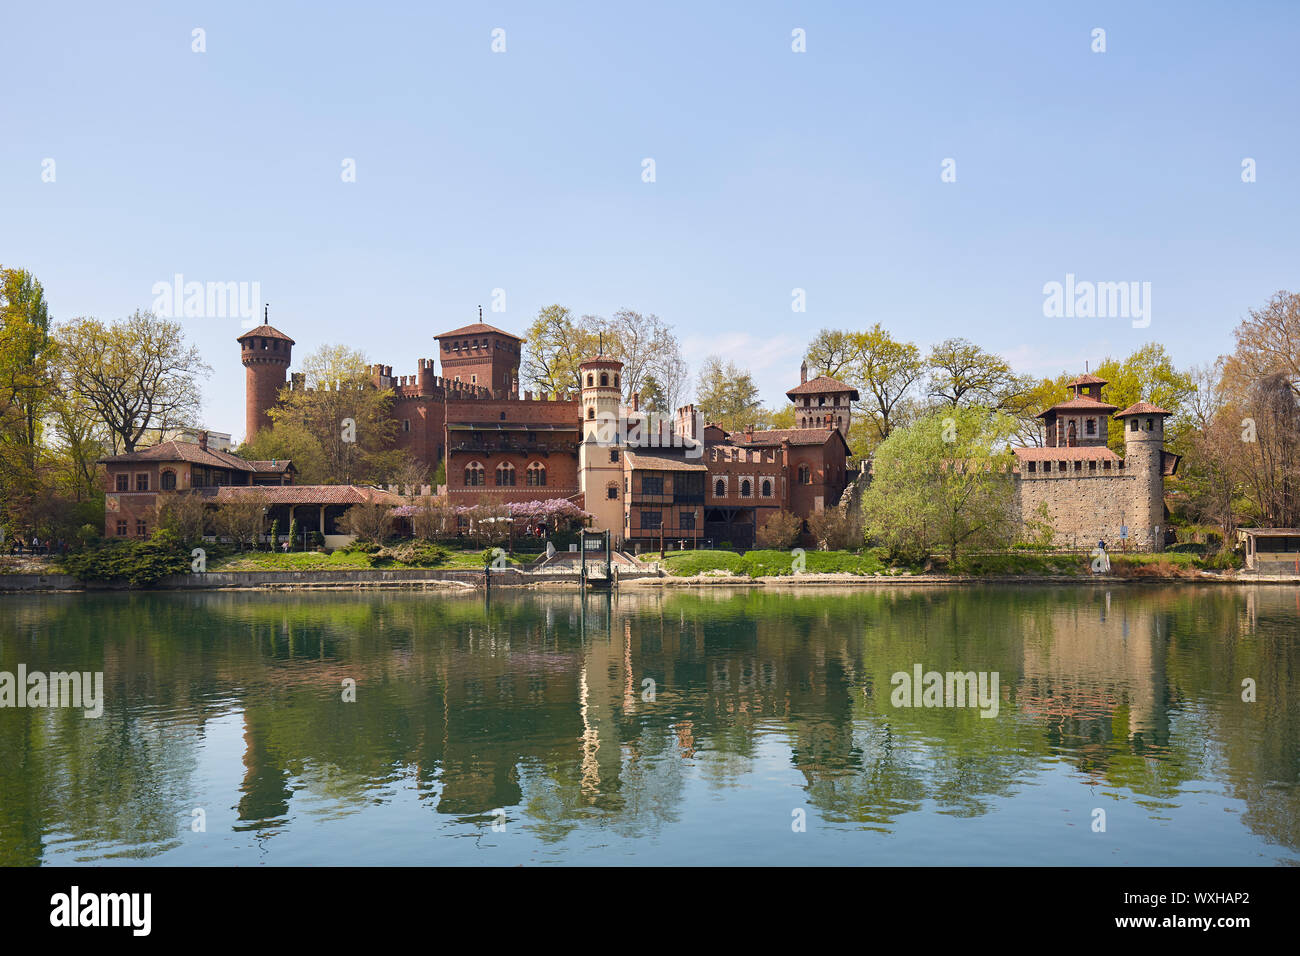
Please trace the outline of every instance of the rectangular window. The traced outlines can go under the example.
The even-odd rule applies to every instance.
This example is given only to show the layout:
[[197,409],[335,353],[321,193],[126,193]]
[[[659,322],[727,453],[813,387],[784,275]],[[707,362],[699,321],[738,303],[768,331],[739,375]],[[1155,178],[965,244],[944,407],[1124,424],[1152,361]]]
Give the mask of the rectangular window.
[[662,511],[643,511],[641,514],[641,526],[645,529],[659,529],[662,525]]
[[1036,473],[1036,463],[1032,461],[1028,461],[1028,473]]
[[644,476],[642,480],[642,493],[645,495],[663,495],[663,477]]
[[680,514],[679,519],[679,527],[683,530],[694,530],[696,526],[696,515],[693,511]]
[[145,521],[141,519],[137,519],[136,524],[136,535],[139,537],[145,537],[147,534],[147,526]]
[[146,473],[136,475],[135,490],[139,492],[148,491],[149,489],[149,475]]
[[609,459],[611,463],[616,463],[620,461],[619,453],[619,449],[611,449],[609,454],[611,455]]
[[117,536],[127,536],[128,524],[126,520],[118,520],[116,523],[116,532]]
[[617,500],[618,496],[617,486],[611,484],[607,489],[607,498],[610,500]]
[[1096,434],[1096,419],[1087,419],[1085,431],[1087,435],[1092,436]]
[[402,429],[404,433],[410,433],[410,419],[403,419],[402,424]]
[[125,492],[129,491],[129,476],[126,474],[117,474],[115,477],[115,489],[119,492]]

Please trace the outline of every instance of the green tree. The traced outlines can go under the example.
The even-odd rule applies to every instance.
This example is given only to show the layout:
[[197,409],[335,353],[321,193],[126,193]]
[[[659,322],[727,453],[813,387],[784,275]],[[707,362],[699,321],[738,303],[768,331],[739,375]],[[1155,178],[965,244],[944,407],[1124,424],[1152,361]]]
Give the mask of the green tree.
[[848,437],[850,448],[856,457],[866,456],[901,423],[915,414],[913,399],[917,384],[923,376],[925,368],[919,349],[912,343],[897,341],[877,322],[871,328],[856,332],[822,329],[808,346],[806,358],[815,371],[841,381],[857,389],[860,399],[854,405],[855,414]]
[[930,395],[941,403],[953,407],[965,405],[1008,410],[1019,400],[1027,382],[1015,374],[1008,363],[1000,356],[985,351],[965,338],[950,338],[932,347],[927,359]]
[[301,367],[305,388],[282,388],[280,403],[269,411],[275,429],[285,428],[288,435],[305,433],[321,450],[321,480],[326,483],[374,483],[399,468],[402,453],[391,446],[397,425],[390,415],[393,390],[375,388],[364,354],[344,346],[326,345],[306,357]]
[[[1121,360],[1107,357],[1095,367],[1094,374],[1108,381],[1103,393],[1104,399],[1122,409],[1139,401],[1147,401],[1160,406],[1174,414],[1166,422],[1166,439],[1175,437],[1188,425],[1188,405],[1196,391],[1196,382],[1191,374],[1177,369],[1164,346],[1157,343],[1148,343]],[[1108,444],[1113,451],[1122,454],[1124,447],[1123,431],[1116,422],[1108,431]]]
[[105,428],[115,453],[133,452],[146,432],[196,424],[202,409],[198,379],[211,371],[194,347],[187,344],[180,322],[157,318],[152,313],[137,311],[126,319],[109,325],[92,318],[78,318],[59,328],[57,334],[61,358],[61,390],[74,398],[80,408],[90,411]]
[[963,549],[1006,546],[1015,535],[1015,489],[1012,477],[1013,456],[1007,447],[1016,423],[1007,414],[980,407],[958,407],[937,410],[911,425],[894,431],[875,452],[872,483],[863,497],[862,508],[868,538],[887,547],[893,556],[918,561],[935,548],[945,549],[954,563]]
[[599,333],[596,320],[591,317],[574,318],[568,309],[556,303],[539,310],[537,317],[525,332],[521,370],[521,377],[527,387],[544,393],[575,392],[580,388],[579,366],[583,360],[596,354],[599,349]]
[[304,421],[286,421],[262,428],[249,440],[240,445],[235,453],[249,460],[278,461],[291,461],[297,471],[296,482],[303,484],[327,483],[328,472],[321,440],[311,433]]
[[758,397],[758,389],[750,373],[739,368],[732,362],[723,363],[718,356],[710,356],[705,361],[699,373],[696,402],[706,422],[716,423],[728,431],[739,431],[748,425],[754,424],[761,416],[761,404]]

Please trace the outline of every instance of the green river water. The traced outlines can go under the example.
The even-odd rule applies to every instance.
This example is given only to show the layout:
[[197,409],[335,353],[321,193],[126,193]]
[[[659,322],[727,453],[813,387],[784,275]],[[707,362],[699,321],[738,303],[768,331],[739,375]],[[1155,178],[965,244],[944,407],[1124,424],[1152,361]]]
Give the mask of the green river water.
[[[311,864],[1120,864],[1300,864],[1300,588],[1081,585],[954,588],[624,590],[613,596],[524,590],[463,597],[430,592],[60,594],[0,597],[0,672],[103,672],[102,716],[67,707],[0,707],[0,864],[109,863],[208,865]],[[998,684],[985,706],[897,706],[894,674],[913,675],[972,671]]]

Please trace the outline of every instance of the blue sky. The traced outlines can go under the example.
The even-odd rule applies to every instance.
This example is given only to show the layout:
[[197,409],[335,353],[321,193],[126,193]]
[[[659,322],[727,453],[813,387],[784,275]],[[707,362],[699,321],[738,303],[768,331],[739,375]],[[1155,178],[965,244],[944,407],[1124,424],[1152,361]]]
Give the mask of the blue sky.
[[[406,375],[436,350],[432,336],[477,317],[520,333],[540,307],[557,301],[580,313],[654,312],[675,325],[694,366],[715,352],[753,370],[768,404],[784,400],[808,338],[820,327],[858,328],[878,322],[923,346],[959,334],[1007,356],[1019,370],[1050,375],[1159,340],[1186,366],[1228,351],[1237,320],[1296,282],[1300,3],[655,3],[384,4],[228,3],[14,4],[5,9],[0,85],[8,94],[0,157],[0,264],[30,268],[44,284],[54,318],[116,318],[150,306],[157,281],[259,282],[274,324],[298,340],[298,352],[345,341]],[[1070,273],[1082,280],[1151,282],[1151,326],[1138,330],[1123,318],[1044,318],[1043,286]],[[244,415],[237,318],[189,318],[184,325],[215,371],[205,387],[208,426],[240,435]],[[793,29],[806,30],[807,53],[791,52]],[[1257,182],[1241,182],[1244,157],[1256,160]],[[191,52],[193,28],[206,31],[206,53]],[[341,181],[343,159],[356,159],[356,183]],[[791,311],[794,288],[806,289],[807,312]],[[492,53],[492,29],[505,29],[506,52]],[[955,159],[957,182],[940,181],[944,159]],[[506,312],[490,312],[495,288],[506,290]],[[641,181],[645,157],[654,158],[656,182]],[[1106,52],[1091,51],[1097,27],[1106,30]],[[55,182],[42,182],[44,159],[55,159]]]

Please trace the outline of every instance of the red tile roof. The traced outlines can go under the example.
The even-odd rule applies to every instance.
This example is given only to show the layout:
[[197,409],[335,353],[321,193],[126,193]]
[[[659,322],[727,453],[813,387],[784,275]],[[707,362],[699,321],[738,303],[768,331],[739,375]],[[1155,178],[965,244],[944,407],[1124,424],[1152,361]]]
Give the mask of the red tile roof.
[[275,328],[264,323],[251,329],[237,337],[238,342],[250,337],[263,337],[267,338],[280,339],[288,342],[292,345],[297,343],[291,337]]
[[439,339],[488,333],[495,334],[517,341],[523,341],[520,337],[482,322],[477,322],[457,329],[434,336],[435,339]]
[[856,400],[860,397],[858,391],[853,387],[822,374],[816,378],[787,390],[787,395],[812,394],[819,394],[849,392],[852,400]]
[[1117,413],[1113,417],[1118,418],[1139,415],[1156,415],[1169,416],[1174,414],[1151,403],[1144,401],[1140,401]]
[[707,466],[699,459],[693,459],[687,458],[683,455],[678,456],[663,454],[650,454],[628,450],[625,453],[628,463],[633,470],[660,471],[707,471]]
[[1078,376],[1067,384],[1067,387],[1079,385],[1102,385],[1109,384],[1109,381],[1090,374],[1086,374]]
[[1083,460],[1098,460],[1121,461],[1119,457],[1106,446],[1073,446],[1069,447],[1025,447],[1012,449],[1017,459],[1023,461],[1064,460],[1068,461]]
[[399,505],[406,503],[401,497],[381,489],[366,486],[344,485],[268,485],[264,486],[224,486],[218,489],[215,498],[216,502],[233,501],[245,497],[263,497],[270,505],[293,504],[313,505],[311,504],[338,505],[368,503]]
[[[167,441],[134,452],[100,458],[97,463],[110,464],[141,462],[185,462],[245,472],[268,471],[282,471],[290,464],[287,459],[281,464],[285,467],[271,468],[269,463],[255,463],[227,452],[203,449],[196,443],[177,441]],[[257,464],[267,464],[266,468],[258,468]]]
[[1060,411],[1081,411],[1086,412],[1091,411],[1099,414],[1116,411],[1117,406],[1103,402],[1089,396],[1083,395],[1061,402],[1042,412],[1036,417],[1043,418]]
[[792,445],[823,445],[834,436],[839,436],[842,442],[844,439],[838,428],[793,428],[789,429],[771,429],[753,432],[752,437],[742,432],[732,432],[728,434],[729,441],[738,446],[775,446],[787,441]]

